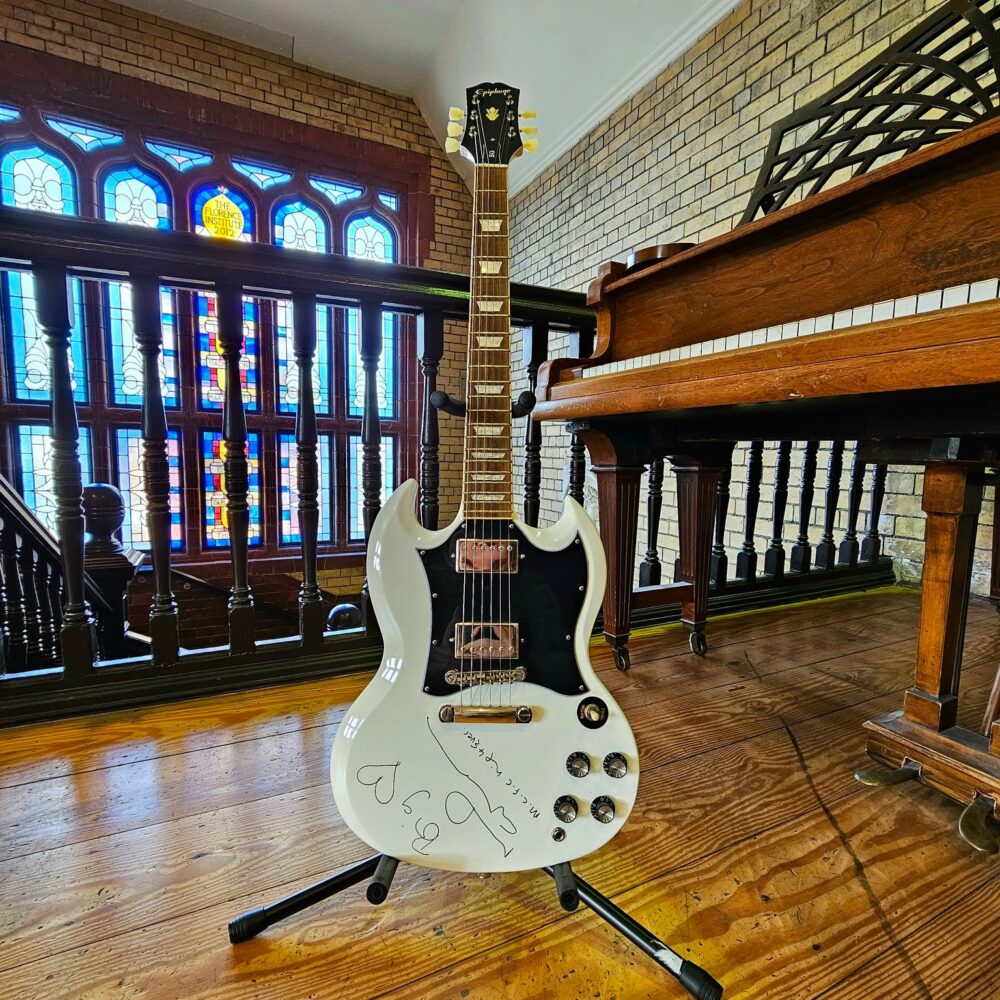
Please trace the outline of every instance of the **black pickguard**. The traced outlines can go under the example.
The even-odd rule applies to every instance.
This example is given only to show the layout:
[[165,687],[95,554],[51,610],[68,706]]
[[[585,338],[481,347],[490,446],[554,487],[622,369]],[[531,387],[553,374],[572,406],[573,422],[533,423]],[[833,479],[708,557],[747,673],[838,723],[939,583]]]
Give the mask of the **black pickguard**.
[[[451,669],[526,668],[526,681],[538,684],[558,693],[573,694],[586,690],[575,659],[573,640],[583,604],[588,574],[584,549],[578,536],[564,550],[549,552],[533,547],[520,530],[506,521],[465,521],[442,547],[424,550],[422,559],[433,598],[432,638],[424,687],[430,694],[445,695],[459,691],[459,686],[447,683],[444,674]],[[515,658],[485,660],[479,663],[455,657],[456,622],[513,621],[519,626],[519,655]],[[470,538],[517,542],[519,559],[516,574],[460,573],[456,570],[455,551],[458,540],[466,537]]]

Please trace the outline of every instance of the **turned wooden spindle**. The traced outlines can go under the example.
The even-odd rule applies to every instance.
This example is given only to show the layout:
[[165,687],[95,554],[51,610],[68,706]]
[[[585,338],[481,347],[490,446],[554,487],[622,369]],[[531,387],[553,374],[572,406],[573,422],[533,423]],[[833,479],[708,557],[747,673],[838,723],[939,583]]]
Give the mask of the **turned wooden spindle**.
[[300,640],[304,647],[312,647],[322,643],[326,620],[322,595],[318,582],[318,537],[320,513],[318,444],[313,377],[313,369],[317,346],[317,302],[314,294],[298,293],[293,296],[293,350],[299,386],[295,425],[295,439],[297,454],[297,479],[299,530],[301,539],[302,575],[298,598]]
[[873,564],[877,562],[881,553],[881,538],[878,528],[881,511],[884,499],[887,468],[886,464],[875,464],[873,468],[871,491],[871,499],[866,534],[861,544],[860,559],[862,563]]
[[839,548],[838,563],[843,566],[855,567],[858,563],[859,545],[857,538],[857,524],[863,495],[866,466],[860,458],[856,442],[851,469],[848,496],[847,530]]
[[43,665],[56,665],[59,660],[58,624],[58,581],[53,588],[52,576],[57,576],[58,570],[47,557],[41,557],[36,564],[36,588],[41,608],[42,630],[42,645]]
[[[578,434],[572,434],[570,443],[569,456],[568,495],[582,505],[584,501],[584,486],[586,478],[586,460],[585,447]],[[596,333],[595,328],[591,327],[570,332],[568,339],[568,356],[582,359],[590,356],[593,352]]]
[[773,499],[773,521],[772,536],[765,554],[765,573],[777,579],[783,578],[785,567],[785,553],[783,540],[785,513],[788,495],[788,484],[790,468],[791,441],[783,441],[778,444]]
[[664,459],[660,457],[653,460],[649,465],[647,495],[647,547],[639,567],[639,586],[660,585],[662,577],[662,568],[658,548],[659,526],[662,508],[662,487],[664,475]]
[[725,586],[728,574],[728,558],[725,545],[725,534],[730,498],[730,489],[732,473],[732,465],[730,460],[723,468],[719,478],[716,495],[715,512],[714,539],[711,551],[710,583],[719,590]]
[[18,569],[22,588],[27,662],[29,669],[40,666],[43,660],[42,623],[40,601],[36,586],[36,569],[39,556],[32,544],[26,538],[18,551]]
[[179,657],[179,610],[171,585],[171,515],[167,417],[163,399],[160,362],[163,345],[161,323],[160,283],[155,276],[135,275],[132,281],[133,318],[135,337],[142,361],[143,379],[142,424],[141,434],[143,483],[146,502],[146,524],[150,539],[150,551],[154,592],[150,603],[149,628],[153,664],[175,663]]
[[420,495],[419,510],[421,525],[431,530],[437,530],[439,517],[439,493],[440,473],[438,409],[431,404],[431,395],[437,390],[437,379],[444,348],[444,316],[440,310],[427,310],[417,318],[417,349],[423,380],[419,474]]
[[5,615],[3,630],[6,669],[10,672],[19,672],[28,668],[28,645],[24,598],[19,559],[20,537],[15,525],[5,517],[0,528],[0,570],[3,582],[2,598]]
[[[524,497],[523,514],[526,524],[534,527],[538,525],[540,506],[542,428],[539,422],[533,420],[530,413],[525,418],[524,457]],[[537,386],[538,367],[548,358],[549,323],[539,320],[524,328],[522,360],[527,374],[528,390],[534,393]]]
[[809,526],[813,506],[819,441],[814,440],[805,442],[801,472],[798,534],[790,555],[790,568],[792,572],[807,573],[811,570],[811,546],[809,542]]
[[361,335],[360,354],[365,378],[363,411],[361,435],[362,451],[362,505],[365,539],[367,544],[375,519],[380,511],[383,480],[381,452],[381,432],[377,381],[379,364],[383,348],[383,323],[381,303],[376,300],[366,300],[361,305]]
[[754,542],[760,497],[760,486],[763,468],[763,441],[755,441],[750,444],[748,452],[748,465],[745,504],[744,529],[744,538],[741,549],[737,556],[736,578],[751,583],[756,579],[757,565],[757,554]]
[[833,569],[836,559],[836,546],[834,540],[834,527],[840,500],[840,481],[842,477],[844,441],[833,441],[831,445],[828,466],[827,481],[825,494],[824,525],[823,535],[815,551],[815,565],[817,569]]
[[249,654],[254,650],[254,605],[248,570],[248,546],[250,525],[248,439],[240,366],[244,339],[242,289],[237,285],[224,284],[218,287],[218,337],[225,370],[225,382],[222,435],[225,447],[224,468],[230,549],[233,579],[229,602],[230,653],[234,655]]
[[80,680],[92,671],[97,655],[97,646],[93,618],[85,595],[84,576],[84,515],[82,501],[83,484],[79,448],[79,429],[71,372],[70,345],[72,322],[66,268],[61,265],[40,264],[34,268],[38,324],[44,332],[50,355],[52,470],[53,490],[56,508],[56,526],[63,569],[63,591],[64,601],[60,639],[65,676],[71,680]]

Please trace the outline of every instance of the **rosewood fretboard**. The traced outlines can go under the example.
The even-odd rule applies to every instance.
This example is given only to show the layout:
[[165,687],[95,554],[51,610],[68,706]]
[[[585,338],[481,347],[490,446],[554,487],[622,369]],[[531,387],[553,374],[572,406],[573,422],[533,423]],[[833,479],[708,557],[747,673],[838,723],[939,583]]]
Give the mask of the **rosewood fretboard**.
[[472,519],[509,518],[512,514],[510,304],[507,166],[476,165],[474,194],[472,264],[467,367],[467,408],[463,486],[463,505],[465,516]]

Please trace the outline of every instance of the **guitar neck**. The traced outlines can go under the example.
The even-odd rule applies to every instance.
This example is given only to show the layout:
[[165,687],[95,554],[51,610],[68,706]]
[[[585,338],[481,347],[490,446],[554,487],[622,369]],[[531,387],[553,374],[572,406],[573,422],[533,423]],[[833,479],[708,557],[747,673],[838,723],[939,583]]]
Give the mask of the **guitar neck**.
[[474,189],[473,238],[466,392],[467,406],[463,484],[463,506],[465,517],[472,519],[510,518],[513,513],[512,437],[511,418],[510,300],[507,166],[477,164]]

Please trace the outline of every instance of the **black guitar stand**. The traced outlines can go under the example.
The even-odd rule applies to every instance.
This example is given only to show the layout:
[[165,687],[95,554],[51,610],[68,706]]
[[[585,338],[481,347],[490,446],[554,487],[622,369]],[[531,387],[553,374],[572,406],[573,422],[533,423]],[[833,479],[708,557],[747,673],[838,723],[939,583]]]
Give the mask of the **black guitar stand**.
[[[573,871],[569,862],[543,868],[555,881],[560,905],[568,912],[575,911],[582,902],[674,977],[697,1000],[722,1000],[723,987],[697,964],[683,958]],[[386,901],[399,861],[387,855],[376,854],[339,872],[324,880],[273,903],[247,912],[233,919],[228,926],[229,939],[234,945],[249,940],[271,925],[367,879],[371,879],[366,891],[366,899],[375,906]]]

